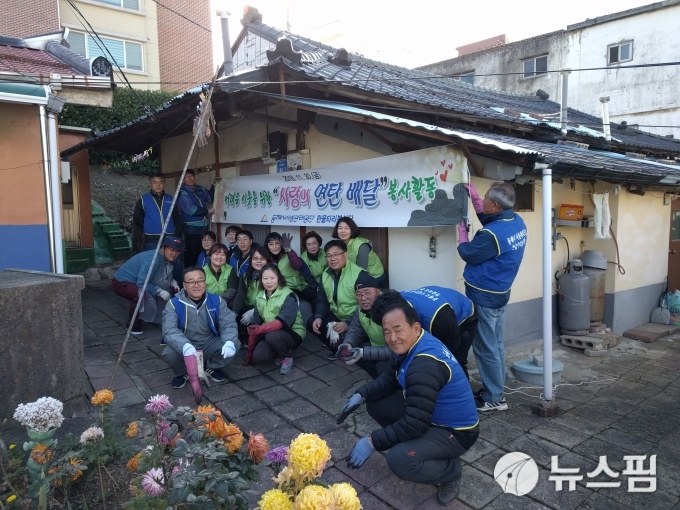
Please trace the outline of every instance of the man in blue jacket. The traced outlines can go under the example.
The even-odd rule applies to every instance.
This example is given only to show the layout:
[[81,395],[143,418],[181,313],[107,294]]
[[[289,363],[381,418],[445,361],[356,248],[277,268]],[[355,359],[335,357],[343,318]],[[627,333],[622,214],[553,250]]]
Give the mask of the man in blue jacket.
[[476,442],[479,434],[479,420],[470,386],[458,362],[445,346],[421,327],[416,310],[405,299],[389,300],[381,295],[374,304],[374,317],[381,322],[385,340],[393,355],[392,365],[376,379],[362,386],[349,398],[337,420],[339,424],[365,401],[368,413],[381,427],[358,441],[347,459],[349,468],[360,468],[375,450],[382,451],[389,450],[386,457],[387,465],[398,478],[411,482],[438,486],[437,502],[444,506],[453,502],[458,495],[462,472],[460,457]]
[[[159,321],[165,304],[171,296],[171,292],[179,290],[178,284],[173,278],[173,263],[180,254],[181,240],[175,236],[167,236],[163,239],[160,251],[157,255],[145,293],[144,302],[130,332],[134,335],[142,335],[142,319],[150,322]],[[149,270],[155,251],[149,250],[135,255],[122,265],[114,274],[112,281],[112,289],[115,293],[131,302],[127,327],[129,326],[140,296],[140,292]]]
[[182,224],[185,242],[184,267],[194,266],[202,249],[201,241],[203,234],[209,230],[209,221],[208,216],[214,212],[213,208],[208,208],[208,204],[214,200],[214,184],[209,191],[197,184],[194,171],[190,169],[186,171],[177,202],[181,212]]
[[509,300],[511,286],[516,276],[523,257],[526,244],[527,229],[521,217],[514,212],[515,191],[512,185],[505,183],[493,183],[482,200],[472,183],[468,187],[473,206],[482,225],[470,242],[465,221],[458,226],[459,240],[458,253],[466,263],[463,275],[465,280],[466,294],[474,303],[478,320],[478,327],[472,346],[483,387],[476,395],[478,412],[507,410],[508,405],[504,397],[505,367],[505,354],[503,336],[503,319],[505,307]]

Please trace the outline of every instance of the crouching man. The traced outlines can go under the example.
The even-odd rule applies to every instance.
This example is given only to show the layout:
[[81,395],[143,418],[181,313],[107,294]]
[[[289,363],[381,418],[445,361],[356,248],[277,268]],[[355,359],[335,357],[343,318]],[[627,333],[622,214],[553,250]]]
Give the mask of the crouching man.
[[193,266],[185,269],[183,276],[183,288],[178,295],[170,300],[163,314],[162,329],[166,346],[162,354],[164,359],[172,369],[175,375],[171,384],[173,388],[178,389],[183,387],[188,379],[191,383],[197,403],[200,401],[201,393],[196,356],[199,350],[203,352],[204,373],[217,383],[225,381],[227,377],[220,371],[230,363],[240,346],[235,315],[227,306],[226,302],[218,296],[206,292],[206,279],[204,271],[197,267]]
[[338,422],[342,421],[365,401],[369,415],[382,427],[358,441],[347,459],[350,468],[360,468],[375,450],[389,450],[386,458],[388,466],[397,477],[411,482],[438,486],[437,502],[444,506],[453,502],[458,495],[462,471],[460,457],[475,443],[479,434],[478,416],[470,386],[460,366],[449,350],[438,340],[420,327],[416,310],[404,299],[386,304],[384,297],[377,297],[373,307],[374,318],[380,320],[387,345],[395,355],[391,366],[380,374],[378,378],[359,388],[342,409]]

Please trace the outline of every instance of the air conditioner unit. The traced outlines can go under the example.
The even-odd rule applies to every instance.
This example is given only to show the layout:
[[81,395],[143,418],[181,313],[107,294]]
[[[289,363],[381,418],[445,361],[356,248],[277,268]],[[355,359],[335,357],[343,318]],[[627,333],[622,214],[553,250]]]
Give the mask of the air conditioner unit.
[[261,157],[264,161],[265,160],[270,158],[270,146],[269,142],[265,142],[263,143],[262,144]]

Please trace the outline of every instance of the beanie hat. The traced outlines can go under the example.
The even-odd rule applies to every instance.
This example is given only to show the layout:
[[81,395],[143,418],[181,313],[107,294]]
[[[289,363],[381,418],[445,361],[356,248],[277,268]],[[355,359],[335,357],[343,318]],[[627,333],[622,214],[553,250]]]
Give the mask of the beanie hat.
[[365,271],[361,271],[355,283],[355,291],[359,290],[363,288],[372,288],[379,289],[380,287],[378,280]]

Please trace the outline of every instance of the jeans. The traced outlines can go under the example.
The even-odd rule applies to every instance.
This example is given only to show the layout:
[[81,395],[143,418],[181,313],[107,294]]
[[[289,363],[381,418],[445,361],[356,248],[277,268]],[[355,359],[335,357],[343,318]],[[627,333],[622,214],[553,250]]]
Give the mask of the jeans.
[[503,398],[505,377],[505,358],[503,336],[503,321],[505,306],[495,309],[474,305],[478,320],[477,331],[472,344],[473,350],[483,386],[482,398],[487,402],[494,403],[500,402]]

